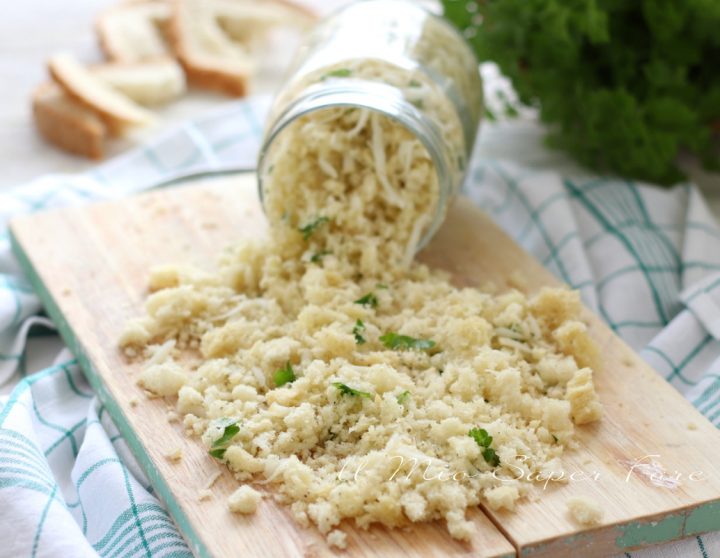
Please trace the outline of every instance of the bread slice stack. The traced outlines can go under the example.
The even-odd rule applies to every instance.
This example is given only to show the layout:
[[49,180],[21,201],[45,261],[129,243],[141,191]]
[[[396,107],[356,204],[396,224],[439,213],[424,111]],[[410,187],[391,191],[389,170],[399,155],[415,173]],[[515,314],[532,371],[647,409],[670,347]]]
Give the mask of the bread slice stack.
[[108,62],[94,65],[83,65],[71,55],[62,52],[51,57],[47,65],[52,80],[37,87],[32,97],[33,113],[38,131],[49,142],[71,153],[95,159],[103,159],[108,139],[127,135],[134,128],[151,126],[159,120],[151,108],[174,101],[186,93],[186,80],[194,87],[235,96],[245,95],[267,35],[274,28],[287,27],[304,31],[316,20],[312,13],[286,0],[125,0],[101,14],[96,23],[99,44]]

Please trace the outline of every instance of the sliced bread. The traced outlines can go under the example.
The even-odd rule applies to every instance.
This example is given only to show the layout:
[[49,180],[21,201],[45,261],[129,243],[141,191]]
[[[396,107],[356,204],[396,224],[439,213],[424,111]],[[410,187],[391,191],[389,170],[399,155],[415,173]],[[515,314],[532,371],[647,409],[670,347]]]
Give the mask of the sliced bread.
[[186,92],[185,76],[181,66],[173,59],[158,59],[141,63],[108,63],[90,67],[91,73],[113,88],[138,103],[144,105],[159,105],[174,100]]
[[51,57],[48,65],[51,76],[71,97],[97,112],[104,121],[113,135],[121,135],[129,126],[138,125],[149,125],[155,121],[154,115],[103,81],[69,54],[58,54]]
[[102,119],[92,110],[73,99],[58,85],[52,82],[47,82],[37,87],[32,96],[32,106],[34,119],[39,132],[46,140],[66,151],[94,159],[102,159],[104,155],[104,145],[107,134],[107,129]]
[[163,29],[170,17],[170,6],[167,2],[160,0],[142,0],[144,1],[123,2],[103,12],[96,22],[96,30],[101,48],[110,60],[127,63],[134,63],[170,55],[170,50],[163,36]]
[[251,48],[256,39],[273,27],[282,26],[303,27],[314,21],[314,16],[306,10],[283,0],[172,0],[172,14],[168,28],[168,39],[176,55],[182,64],[191,83],[201,88],[216,90],[230,95],[243,96],[247,91],[248,81],[255,68],[255,60]]

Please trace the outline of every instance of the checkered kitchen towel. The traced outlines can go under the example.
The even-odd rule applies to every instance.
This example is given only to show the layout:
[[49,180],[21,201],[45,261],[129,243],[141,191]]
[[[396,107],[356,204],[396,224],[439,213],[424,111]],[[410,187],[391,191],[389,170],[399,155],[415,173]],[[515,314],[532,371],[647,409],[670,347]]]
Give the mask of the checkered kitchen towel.
[[[468,177],[466,193],[562,280],[581,291],[585,302],[596,311],[665,378],[716,424],[720,426],[720,231],[695,187],[684,184],[668,191],[617,179],[565,177],[554,172],[523,168],[505,160],[487,160],[477,156]],[[93,395],[71,355],[63,353],[51,368],[23,379],[0,407],[0,556],[191,556],[188,550],[102,406]],[[89,173],[72,176],[47,176],[0,196],[0,384],[23,367],[25,339],[32,325],[52,325],[40,314],[41,306],[13,259],[5,227],[12,215],[131,194],[178,174],[227,166],[253,166],[268,99],[256,98],[227,105]],[[720,534],[711,534],[626,556],[720,556]]]

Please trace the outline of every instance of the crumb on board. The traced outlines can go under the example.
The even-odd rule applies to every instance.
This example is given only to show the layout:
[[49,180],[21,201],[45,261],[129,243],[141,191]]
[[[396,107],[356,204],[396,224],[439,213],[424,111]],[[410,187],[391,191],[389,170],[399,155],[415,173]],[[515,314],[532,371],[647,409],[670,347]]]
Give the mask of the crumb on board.
[[208,489],[202,489],[198,494],[198,501],[205,501],[211,499],[213,495],[212,491]]
[[345,532],[336,529],[330,532],[327,536],[327,542],[331,547],[335,547],[341,549],[345,549],[347,546],[347,536]]
[[182,460],[183,454],[182,449],[178,447],[177,447],[165,454],[165,457],[170,461],[174,462],[178,462]]
[[510,287],[516,288],[521,291],[526,291],[528,284],[527,278],[524,273],[518,270],[513,270],[510,274],[508,278],[508,283]]
[[139,403],[139,399],[136,397],[132,397],[129,401],[129,403],[130,407],[135,408]]
[[180,417],[179,417],[178,413],[172,410],[171,410],[166,413],[167,420],[169,423],[173,423],[178,422]]
[[573,497],[566,501],[568,511],[573,520],[582,525],[596,525],[601,521],[603,512],[599,505],[594,501],[584,497]]
[[251,514],[255,512],[259,503],[262,498],[262,494],[247,485],[243,485],[230,495],[228,499],[228,508],[232,513]]
[[693,422],[689,422],[688,424],[687,422],[687,429],[693,431],[694,431],[698,429],[698,425],[697,424]]
[[204,487],[205,490],[209,490],[215,483],[221,475],[221,472],[217,469],[208,479]]

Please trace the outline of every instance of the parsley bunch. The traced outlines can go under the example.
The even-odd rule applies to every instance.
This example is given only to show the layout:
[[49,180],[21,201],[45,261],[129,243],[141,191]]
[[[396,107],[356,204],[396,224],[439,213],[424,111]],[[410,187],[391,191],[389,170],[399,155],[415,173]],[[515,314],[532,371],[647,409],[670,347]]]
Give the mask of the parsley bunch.
[[708,168],[720,168],[720,73],[716,62],[720,59],[720,3],[715,0],[688,0],[673,2],[662,0],[619,1],[615,0],[442,0],[446,17],[464,31],[481,60],[493,60],[510,79],[523,105],[539,105],[541,119],[550,126],[549,143],[567,151],[588,167],[633,178],[668,184],[684,177],[675,162],[680,149],[686,149],[699,156]]

